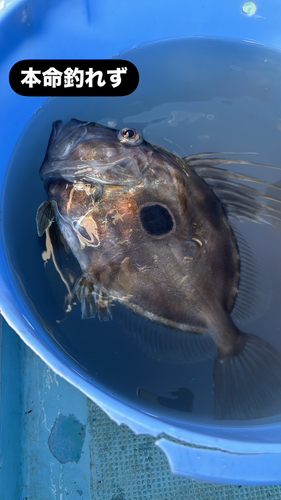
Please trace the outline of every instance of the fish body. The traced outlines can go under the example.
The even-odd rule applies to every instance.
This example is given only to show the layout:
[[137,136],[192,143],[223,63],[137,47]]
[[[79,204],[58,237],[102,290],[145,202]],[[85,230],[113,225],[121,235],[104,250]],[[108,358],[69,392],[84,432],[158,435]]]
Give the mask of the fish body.
[[[240,277],[240,257],[237,242],[223,204],[208,185],[185,160],[146,142],[136,130],[127,128],[120,131],[92,123],[73,120],[63,127],[62,122],[55,122],[46,155],[40,171],[50,201],[37,214],[38,233],[41,234],[55,220],[63,237],[80,265],[82,275],[74,290],[81,302],[84,317],[93,316],[98,308],[102,318],[107,320],[112,302],[117,301],[138,315],[158,324],[175,330],[210,335],[217,347],[218,353],[215,371],[215,382],[219,387],[222,374],[218,375],[229,359],[232,367],[240,357],[242,366],[251,350],[264,351],[264,345],[241,332],[232,320],[231,312],[235,303]],[[235,413],[247,416],[248,412],[237,410],[237,406],[225,410],[226,418]],[[224,413],[222,401],[218,405],[220,418]],[[218,400],[227,397],[221,388]]]

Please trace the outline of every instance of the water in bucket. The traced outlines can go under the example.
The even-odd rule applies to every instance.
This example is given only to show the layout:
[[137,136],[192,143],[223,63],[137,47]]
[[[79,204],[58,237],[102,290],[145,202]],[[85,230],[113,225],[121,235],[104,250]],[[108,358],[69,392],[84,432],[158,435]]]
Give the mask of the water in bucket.
[[[224,421],[214,420],[214,366],[216,354],[198,363],[179,362],[168,354],[159,361],[147,346],[147,335],[142,332],[138,338],[130,332],[130,323],[117,305],[111,321],[101,322],[97,319],[82,320],[79,301],[68,314],[64,311],[64,303],[67,290],[64,282],[51,261],[44,266],[42,255],[45,249],[45,240],[37,236],[35,220],[37,208],[47,198],[39,175],[39,170],[45,155],[53,121],[75,119],[95,122],[118,129],[132,127],[140,131],[147,142],[157,145],[182,158],[193,154],[227,152],[234,154],[223,156],[278,168],[281,154],[280,52],[256,44],[218,41],[207,39],[178,39],[137,48],[117,56],[133,62],[140,72],[140,85],[132,95],[120,98],[50,98],[30,121],[12,157],[6,181],[3,203],[3,220],[6,252],[14,282],[28,310],[34,318],[34,326],[44,324],[46,343],[55,343],[73,359],[74,367],[106,392],[131,405],[151,414],[174,421],[184,426],[188,421],[224,425]],[[259,183],[247,183],[250,187],[259,190],[277,215],[266,222],[256,223],[243,217],[239,220],[230,219],[241,246],[241,281],[242,299],[238,296],[232,317],[241,330],[258,336],[277,349],[281,350],[279,297],[281,285],[279,260],[281,241],[281,229],[278,215],[281,173],[279,169],[245,164],[223,165],[229,171],[256,179]],[[74,279],[80,274],[76,260],[61,245],[57,255],[57,262],[64,274]],[[254,416],[242,425],[262,422]],[[269,414],[263,421],[270,423],[276,416]]]

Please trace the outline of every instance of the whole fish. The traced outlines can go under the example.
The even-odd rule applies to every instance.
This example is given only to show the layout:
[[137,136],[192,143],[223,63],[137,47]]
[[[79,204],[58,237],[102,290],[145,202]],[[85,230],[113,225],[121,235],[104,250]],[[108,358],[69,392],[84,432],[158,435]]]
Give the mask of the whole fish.
[[[209,336],[216,345],[217,351],[214,370],[215,392],[215,417],[221,419],[243,419],[263,417],[281,411],[281,355],[271,345],[254,335],[242,333],[232,319],[231,312],[235,303],[240,277],[240,257],[237,241],[227,216],[227,201],[222,204],[216,193],[222,192],[226,198],[226,183],[220,181],[217,169],[212,169],[213,189],[204,181],[204,168],[207,169],[206,180],[210,175],[210,168],[229,161],[209,159],[200,155],[182,159],[145,141],[137,130],[126,128],[120,131],[90,122],[82,122],[73,119],[65,125],[60,121],[54,123],[46,155],[40,171],[49,199],[39,207],[37,214],[37,229],[40,236],[55,222],[81,268],[82,274],[75,286],[74,292],[81,302],[83,318],[94,317],[97,311],[101,320],[110,318],[112,302],[117,301],[136,314],[169,330],[171,336],[178,332],[185,336]],[[229,195],[229,204],[239,216],[260,220],[263,213],[260,205],[236,184]]]

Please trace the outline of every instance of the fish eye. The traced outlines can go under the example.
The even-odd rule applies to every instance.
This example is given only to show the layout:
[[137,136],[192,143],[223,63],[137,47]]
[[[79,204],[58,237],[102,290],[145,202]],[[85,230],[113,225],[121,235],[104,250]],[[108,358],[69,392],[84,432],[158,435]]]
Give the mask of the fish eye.
[[121,133],[122,133],[123,137],[127,139],[135,138],[136,134],[136,132],[132,129],[123,129]]
[[139,215],[143,227],[148,234],[155,236],[162,236],[167,234],[171,232],[174,227],[174,221],[172,216],[167,208],[166,209],[163,205],[157,204],[147,205],[141,208]]
[[125,128],[119,131],[117,136],[120,142],[125,143],[127,143],[131,145],[137,145],[141,143],[143,139],[142,138],[141,134],[136,130],[131,128]]

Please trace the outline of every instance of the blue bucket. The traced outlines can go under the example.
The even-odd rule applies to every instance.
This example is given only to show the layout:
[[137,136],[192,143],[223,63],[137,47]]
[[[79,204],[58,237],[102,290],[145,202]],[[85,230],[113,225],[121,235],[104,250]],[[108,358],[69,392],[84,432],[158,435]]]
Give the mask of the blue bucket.
[[[103,59],[110,58],[127,50],[150,43],[169,39],[193,37],[208,37],[223,40],[244,41],[281,49],[281,5],[279,0],[263,1],[256,3],[224,2],[220,0],[188,2],[180,0],[174,3],[157,0],[153,2],[110,2],[103,0],[76,2],[61,0],[42,2],[34,0],[28,3],[16,0],[4,1],[0,2],[1,36],[1,164],[0,179],[1,199],[6,175],[14,149],[31,119],[46,104],[46,98],[36,97],[23,97],[14,93],[9,84],[9,71],[15,63],[24,59]],[[48,337],[36,313],[27,308],[23,295],[15,284],[11,271],[12,262],[7,262],[8,254],[4,246],[2,229],[0,244],[0,305],[2,314],[8,323],[35,352],[59,374],[83,392],[119,424],[126,424],[135,432],[157,436],[157,445],[166,452],[173,473],[204,481],[244,485],[281,484],[281,420],[277,417],[266,425],[259,424],[243,426],[217,426],[193,422],[182,425],[173,420],[165,419],[129,405],[100,388],[79,366],[71,356]]]

